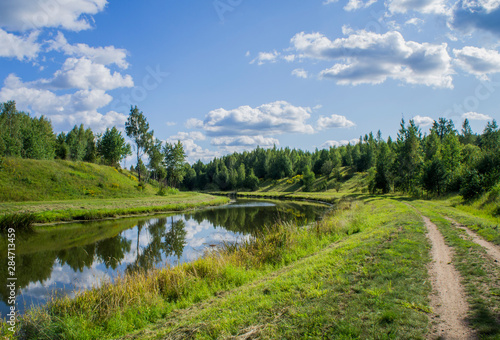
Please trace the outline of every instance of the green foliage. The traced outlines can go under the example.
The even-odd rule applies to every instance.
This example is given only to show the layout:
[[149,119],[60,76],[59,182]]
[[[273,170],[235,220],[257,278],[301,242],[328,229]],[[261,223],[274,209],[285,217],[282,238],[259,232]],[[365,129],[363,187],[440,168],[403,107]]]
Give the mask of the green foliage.
[[14,100],[4,103],[0,103],[0,155],[36,159],[53,159],[55,155],[55,138],[52,127],[51,122],[43,116],[37,118],[33,118],[28,114],[17,111]]
[[184,177],[186,173],[185,162],[186,155],[182,144],[180,140],[176,144],[166,143],[163,151],[164,155],[164,164],[166,168],[167,176],[169,182],[172,186],[177,187],[182,182]]
[[111,129],[107,128],[105,133],[98,139],[97,146],[97,151],[104,161],[105,164],[113,166],[117,166],[121,160],[132,154],[130,145],[126,142],[120,131],[119,131],[114,127]]
[[467,170],[463,177],[463,185],[459,193],[467,200],[479,197],[484,191],[484,187],[483,182],[484,180],[482,175],[475,170]]
[[[143,153],[148,151],[151,145],[151,142],[153,138],[153,132],[149,130],[149,124],[147,120],[142,111],[140,111],[136,106],[131,108],[127,121],[125,124],[125,129],[126,133],[129,138],[133,139],[136,145],[136,154],[138,163]],[[138,172],[139,181],[141,181],[141,175],[142,171],[141,167],[137,166]]]
[[311,191],[312,189],[313,182],[315,181],[315,175],[307,166],[306,168],[303,175],[302,181],[304,186],[304,190],[307,191]]

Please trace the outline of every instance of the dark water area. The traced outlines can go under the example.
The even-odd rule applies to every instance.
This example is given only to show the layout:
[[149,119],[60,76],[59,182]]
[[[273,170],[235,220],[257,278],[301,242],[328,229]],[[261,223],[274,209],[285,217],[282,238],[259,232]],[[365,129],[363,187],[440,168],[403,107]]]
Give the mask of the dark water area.
[[[72,224],[40,228],[34,234],[24,235],[16,235],[15,277],[16,293],[16,310],[21,313],[32,305],[44,304],[53,294],[74,296],[78,291],[90,289],[121,274],[140,269],[143,270],[192,261],[202,256],[207,249],[219,245],[224,242],[239,242],[250,237],[256,232],[279,221],[283,222],[292,221],[304,226],[321,218],[327,207],[321,205],[302,202],[286,202],[246,200],[238,200],[228,205],[182,214],[156,216],[152,217]],[[8,297],[10,293],[8,275],[7,238],[0,236],[0,316],[4,317],[9,311]]]

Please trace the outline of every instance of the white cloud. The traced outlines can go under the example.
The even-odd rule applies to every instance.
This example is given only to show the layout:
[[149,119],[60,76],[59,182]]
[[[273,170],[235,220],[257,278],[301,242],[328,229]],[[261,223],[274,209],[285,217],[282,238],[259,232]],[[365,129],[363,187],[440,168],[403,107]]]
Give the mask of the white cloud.
[[384,82],[389,78],[395,79],[410,84],[421,84],[435,87],[452,88],[452,76],[451,59],[447,52],[447,44],[438,45],[426,43],[419,43],[411,41],[405,41],[403,37],[399,32],[391,31],[384,34],[378,34],[362,30],[355,32],[346,28],[343,33],[348,34],[348,38],[340,38],[333,41],[319,33],[307,34],[303,32],[296,34],[291,41],[293,47],[305,57],[323,60],[341,60],[345,63],[339,63],[328,69],[323,70],[320,75],[325,78],[336,79],[338,84],[345,85],[354,85],[366,83],[377,84]]
[[[187,156],[187,161],[191,164],[201,159],[204,163],[214,159],[216,157],[221,157],[222,153],[218,151],[211,150],[205,149],[199,145],[192,139],[186,139],[181,141]],[[169,138],[167,141],[173,143],[177,142],[177,139],[174,140]]]
[[30,60],[36,58],[41,48],[40,44],[36,42],[39,34],[39,32],[37,31],[32,32],[28,35],[22,36],[18,36],[14,34],[8,33],[1,29],[0,30],[0,57],[7,57],[11,58],[15,57],[19,60],[24,60],[25,58]]
[[177,141],[178,140],[182,141],[190,139],[193,140],[205,140],[206,138],[204,134],[198,131],[193,131],[191,132],[179,132],[175,135],[169,137],[169,140],[173,140]]
[[361,0],[349,0],[347,4],[344,6],[344,10],[348,11],[352,11],[366,8],[377,2],[377,0],[369,0],[365,2],[364,2]]
[[61,130],[66,130],[76,124],[84,124],[91,127],[95,131],[104,131],[107,127],[116,126],[123,126],[126,120],[126,116],[117,112],[111,111],[103,115],[97,111],[97,110],[111,103],[112,97],[100,89],[89,89],[58,95],[48,90],[33,85],[33,83],[23,83],[20,78],[12,74],[5,79],[4,86],[0,91],[0,102],[4,102],[10,100],[15,100],[19,109],[23,110],[30,111],[36,115],[44,115],[52,120],[55,126]]
[[306,123],[306,120],[310,118],[310,108],[294,106],[284,101],[277,101],[271,103],[262,105],[256,108],[248,106],[243,106],[230,110],[226,110],[222,108],[209,112],[203,122],[196,119],[189,119],[186,125],[191,128],[201,128],[210,136],[250,136],[267,135],[289,133],[314,133],[314,128]]
[[254,147],[259,146],[264,147],[270,147],[274,145],[279,145],[279,140],[275,138],[260,136],[240,136],[238,137],[221,137],[212,139],[211,144],[215,146],[231,146]]
[[355,124],[344,116],[334,114],[328,117],[319,116],[321,117],[317,120],[317,124],[318,130],[321,130],[333,128],[346,128],[355,126]]
[[359,139],[355,138],[354,138],[350,140],[342,140],[338,141],[334,140],[329,140],[324,143],[320,146],[320,149],[327,149],[331,147],[337,147],[351,143],[349,144],[353,145],[358,143]]
[[188,128],[195,128],[202,129],[203,127],[203,121],[199,120],[195,118],[192,118],[188,119],[185,125]]
[[496,0],[459,0],[454,5],[452,13],[451,26],[467,33],[469,33],[477,29],[485,30],[494,34],[500,37],[500,1]]
[[453,52],[457,58],[455,61],[461,68],[470,73],[473,74],[482,79],[488,79],[487,75],[500,72],[500,54],[495,50],[491,50],[471,46],[467,46],[462,49],[454,49]]
[[68,43],[63,34],[59,32],[55,40],[48,41],[50,45],[49,50],[63,51],[67,55],[79,57],[84,57],[91,60],[96,63],[106,65],[115,64],[122,69],[126,69],[130,65],[126,62],[127,52],[125,49],[120,49],[113,46],[99,47],[91,47],[86,44],[80,43],[72,45]]
[[412,118],[415,123],[416,124],[420,126],[427,126],[433,124],[434,121],[435,120],[430,117],[417,115]]
[[166,126],[175,126],[177,123],[176,122],[168,121],[164,124],[166,124]]
[[10,30],[21,31],[46,27],[59,27],[70,30],[79,31],[91,28],[88,15],[93,15],[98,13],[103,10],[107,3],[107,0],[64,0],[50,1],[28,0],[17,0],[13,1],[0,1],[0,26],[6,27]]
[[417,17],[410,19],[405,22],[405,25],[410,25],[419,26],[425,23],[425,21],[419,18],[415,18]]
[[110,90],[122,87],[133,87],[134,85],[132,78],[129,74],[124,76],[117,72],[111,73],[110,69],[101,64],[94,64],[91,60],[84,58],[68,58],[64,63],[61,69],[56,72],[51,80],[43,79],[32,83],[49,88],[60,89],[91,89]]
[[262,65],[267,62],[271,63],[275,63],[277,61],[280,54],[275,50],[272,52],[259,52],[258,56],[250,62],[252,64],[256,62],[259,64],[257,65]]
[[487,115],[478,113],[476,112],[467,112],[462,115],[462,119],[477,120],[484,120],[482,121],[492,120],[493,118]]
[[294,69],[291,74],[299,78],[307,79],[308,77],[308,72],[303,69]]
[[438,14],[447,15],[450,13],[450,9],[445,5],[447,5],[446,0],[390,0],[388,3],[388,8],[391,13],[406,13],[410,11],[414,11],[426,14]]

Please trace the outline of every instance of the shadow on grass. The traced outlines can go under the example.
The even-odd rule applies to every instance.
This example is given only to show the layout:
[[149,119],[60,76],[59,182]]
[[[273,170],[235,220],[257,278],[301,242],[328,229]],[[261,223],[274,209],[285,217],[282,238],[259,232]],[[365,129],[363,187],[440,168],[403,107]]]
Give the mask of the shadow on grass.
[[484,305],[482,301],[475,301],[471,307],[472,311],[472,316],[469,321],[478,332],[479,338],[492,338],[497,339],[500,335],[500,314],[494,314]]

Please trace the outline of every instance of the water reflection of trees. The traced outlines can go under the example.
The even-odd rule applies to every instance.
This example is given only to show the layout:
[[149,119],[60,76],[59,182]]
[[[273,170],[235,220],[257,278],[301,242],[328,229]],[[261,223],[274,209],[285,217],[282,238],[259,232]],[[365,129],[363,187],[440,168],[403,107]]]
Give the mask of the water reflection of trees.
[[191,219],[199,223],[204,221],[208,221],[215,227],[221,227],[233,232],[237,232],[245,234],[251,234],[262,229],[266,226],[270,226],[276,223],[284,221],[295,221],[299,226],[311,221],[318,219],[319,214],[325,208],[312,205],[301,205],[293,203],[281,203],[274,206],[259,206],[241,207],[225,209],[213,209],[200,211],[192,214],[186,215],[186,219]]
[[[120,235],[114,237],[98,241],[87,245],[65,249],[57,251],[46,251],[27,254],[20,254],[16,255],[16,288],[18,293],[20,289],[28,287],[30,283],[44,282],[50,279],[53,271],[54,264],[58,262],[62,265],[68,265],[75,272],[82,272],[86,268],[91,268],[93,264],[96,260],[100,260],[105,264],[106,268],[116,269],[130,250],[131,246],[131,241]],[[0,288],[0,296],[1,300],[7,303],[8,292],[5,280],[8,277],[7,266],[0,266],[0,277],[4,278],[1,283]],[[3,257],[2,262],[8,262]]]
[[185,221],[181,219],[174,221],[173,217],[170,218],[170,223],[168,223],[168,218],[159,218],[148,226],[149,236],[150,237],[148,245],[139,252],[140,232],[138,233],[137,244],[137,256],[135,261],[127,266],[126,271],[147,270],[156,266],[160,263],[164,257],[175,256],[179,258],[181,257],[186,243]]
[[[104,228],[100,225],[86,229],[90,236],[86,235],[83,228],[70,229],[61,244],[60,232],[56,231],[32,235],[30,240],[25,240],[26,247],[19,243],[18,248],[32,253],[16,254],[16,286],[17,290],[25,288],[31,283],[43,282],[50,279],[55,264],[66,265],[76,272],[82,272],[87,268],[91,268],[95,261],[101,262],[109,269],[115,270],[123,261],[125,257],[134,247],[137,255],[135,260],[126,266],[126,271],[133,271],[139,269],[147,270],[158,265],[167,257],[174,256],[179,259],[183,253],[186,242],[185,220],[179,217],[169,217],[125,223],[135,223],[137,230],[137,239],[135,243],[121,234],[101,239],[103,232],[111,235],[112,229]],[[285,202],[276,206],[262,207],[244,207],[225,208],[205,210],[185,215],[186,220],[193,220],[199,223],[206,221],[210,222],[214,227],[221,227],[233,232],[249,234],[261,229],[267,225],[271,225],[279,221],[295,220],[300,224],[315,220],[324,208],[311,205],[302,205]],[[0,297],[6,304],[8,294],[7,285],[8,269],[6,265],[1,265],[0,271]],[[149,238],[146,247],[140,248],[141,240],[148,234]],[[79,244],[79,246],[69,247],[62,249],[67,244]],[[7,263],[7,258],[0,257],[0,262]],[[1,256],[5,256],[8,252],[2,250]],[[117,228],[112,225],[108,228]]]

